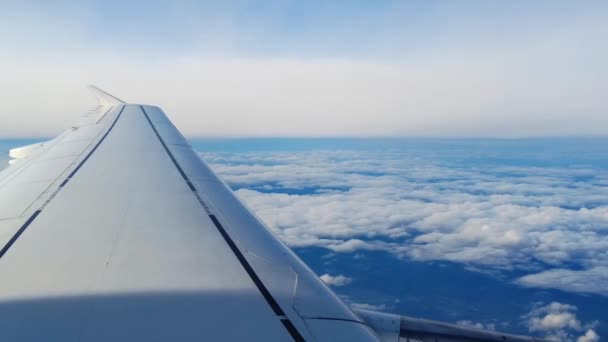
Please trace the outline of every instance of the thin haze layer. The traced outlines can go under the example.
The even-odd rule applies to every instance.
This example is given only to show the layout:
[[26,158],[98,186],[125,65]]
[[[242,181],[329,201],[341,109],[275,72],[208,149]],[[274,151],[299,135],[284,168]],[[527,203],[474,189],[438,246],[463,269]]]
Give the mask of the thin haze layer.
[[0,7],[0,92],[2,96],[0,136],[52,136],[71,123],[76,113],[86,110],[91,104],[81,86],[92,83],[127,101],[160,104],[187,135],[242,136],[366,136],[399,135],[432,136],[508,136],[605,135],[608,124],[607,108],[608,50],[603,42],[608,32],[608,5],[601,1],[576,2],[566,1],[504,2],[469,1],[465,3],[420,1],[268,2],[173,2],[151,1],[142,6],[113,1],[90,1],[75,3],[3,2]]

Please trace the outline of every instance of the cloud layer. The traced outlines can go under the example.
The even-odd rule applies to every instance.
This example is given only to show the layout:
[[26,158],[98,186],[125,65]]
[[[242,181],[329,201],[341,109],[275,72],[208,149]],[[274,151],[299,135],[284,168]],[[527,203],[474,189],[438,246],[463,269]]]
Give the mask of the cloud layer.
[[518,279],[517,283],[524,286],[557,288],[565,291],[578,292],[582,292],[600,294],[608,296],[608,267],[601,266],[583,270],[553,269],[525,276]]
[[418,156],[391,152],[317,151],[293,153],[241,153],[237,154],[207,153],[203,156],[221,176],[237,189],[236,194],[261,217],[280,238],[293,247],[319,246],[338,252],[353,252],[359,250],[385,250],[399,257],[422,261],[441,260],[461,263],[473,270],[515,271],[528,273],[515,281],[522,286],[555,288],[567,291],[607,295],[608,239],[608,172],[587,167],[518,167],[484,165],[480,168],[440,165]]

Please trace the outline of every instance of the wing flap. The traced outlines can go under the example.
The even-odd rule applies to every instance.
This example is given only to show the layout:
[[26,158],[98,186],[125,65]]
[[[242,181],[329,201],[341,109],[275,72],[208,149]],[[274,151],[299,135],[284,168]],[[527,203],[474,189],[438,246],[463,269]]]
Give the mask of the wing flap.
[[[18,183],[10,183],[0,189],[0,220],[5,220],[18,217],[29,208],[32,203],[48,186],[48,182],[44,181],[40,182]],[[4,244],[0,241],[0,245]],[[13,230],[16,230],[16,225]]]
[[37,200],[40,206],[45,203],[45,193],[47,198],[60,186],[62,177],[65,177],[70,169],[75,167],[80,156],[84,154],[103,130],[108,128],[106,124],[97,124],[74,129],[70,129],[54,139],[43,143],[35,144],[11,150],[10,155],[20,161],[4,171],[3,177],[0,181],[0,220],[25,216],[32,210],[37,209],[33,205]]

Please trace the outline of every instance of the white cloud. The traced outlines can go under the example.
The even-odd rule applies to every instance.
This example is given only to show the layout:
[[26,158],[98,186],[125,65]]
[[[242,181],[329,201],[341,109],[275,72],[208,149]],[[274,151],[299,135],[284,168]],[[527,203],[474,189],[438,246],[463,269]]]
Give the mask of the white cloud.
[[598,341],[599,337],[592,328],[596,326],[599,322],[592,322],[584,324],[578,319],[576,315],[577,307],[572,305],[555,302],[546,305],[538,304],[527,314],[524,316],[530,332],[541,332],[545,333],[546,337],[552,340],[561,341],[569,341],[574,340],[574,335],[586,330],[586,333],[578,338],[577,341]]
[[594,330],[590,329],[584,334],[586,335],[580,336],[577,340],[577,342],[596,342],[600,340],[600,338],[599,336]]
[[357,239],[350,239],[343,242],[330,244],[326,245],[325,247],[335,252],[353,252],[359,250],[368,250],[381,249],[383,248],[375,244],[367,242]]
[[352,278],[347,277],[343,275],[337,275],[333,276],[328,274],[324,274],[320,276],[320,278],[325,284],[332,286],[344,286],[349,284],[352,282]]
[[361,250],[384,250],[401,257],[417,260],[443,260],[464,263],[472,269],[491,270],[523,270],[531,273],[517,281],[519,285],[558,288],[568,291],[606,294],[604,267],[608,267],[608,186],[608,171],[583,167],[565,168],[547,168],[494,166],[477,169],[442,166],[425,156],[388,150],[384,152],[342,151],[243,153],[204,153],[205,157],[216,171],[233,186],[239,188],[236,192],[269,226],[280,238],[293,247],[317,246],[343,253]]
[[608,296],[608,267],[604,266],[599,266],[584,270],[553,269],[537,273],[524,276],[515,281],[520,285],[532,287],[554,288],[566,291],[591,293],[600,294]]
[[538,319],[533,320],[531,323],[530,330],[533,331],[537,331],[554,330],[568,328],[578,330],[580,329],[580,322],[576,318],[575,314],[568,312],[562,312],[560,313],[548,313],[545,317]]

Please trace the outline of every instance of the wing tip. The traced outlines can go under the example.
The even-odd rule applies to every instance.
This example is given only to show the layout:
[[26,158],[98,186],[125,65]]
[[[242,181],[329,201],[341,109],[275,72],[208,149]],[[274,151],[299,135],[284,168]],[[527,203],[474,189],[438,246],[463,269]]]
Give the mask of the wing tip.
[[87,87],[98,99],[100,105],[109,105],[124,104],[125,102],[110,94],[101,89],[94,85],[88,85]]

